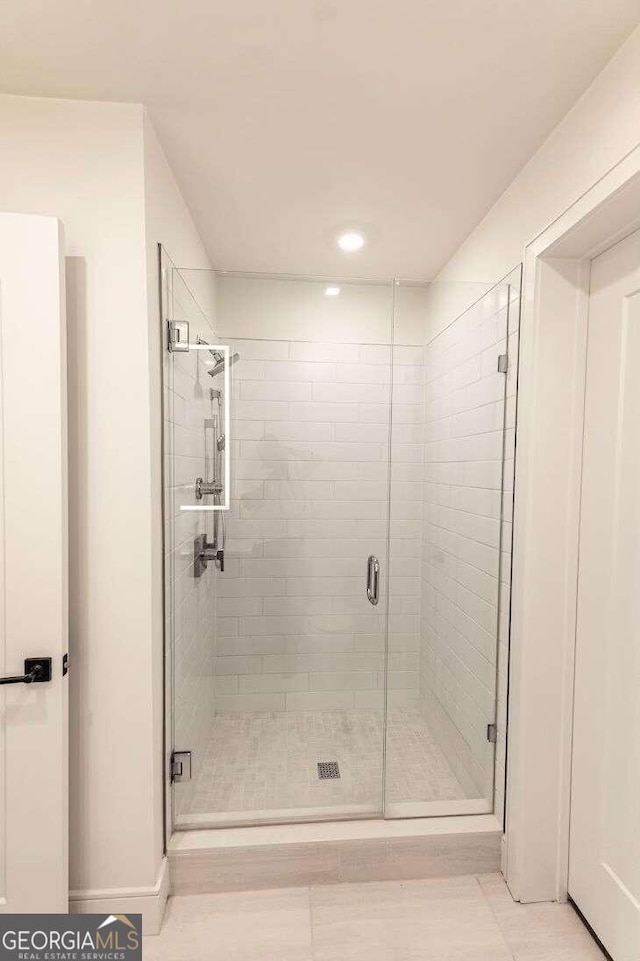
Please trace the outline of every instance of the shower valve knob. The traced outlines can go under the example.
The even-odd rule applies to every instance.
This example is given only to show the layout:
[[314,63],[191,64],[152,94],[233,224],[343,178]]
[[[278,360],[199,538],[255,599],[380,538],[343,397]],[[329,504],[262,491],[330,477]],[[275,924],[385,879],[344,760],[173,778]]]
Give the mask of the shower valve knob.
[[216,483],[205,482],[202,477],[197,477],[195,483],[195,493],[196,499],[201,500],[205,495],[220,494],[223,492],[223,487]]

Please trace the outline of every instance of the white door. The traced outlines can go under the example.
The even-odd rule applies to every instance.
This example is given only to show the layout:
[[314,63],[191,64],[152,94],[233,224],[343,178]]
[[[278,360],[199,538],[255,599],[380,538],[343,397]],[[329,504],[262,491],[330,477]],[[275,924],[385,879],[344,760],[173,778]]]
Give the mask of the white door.
[[579,570],[574,732],[572,777],[569,893],[616,961],[637,961],[640,957],[640,233],[634,234],[596,258],[592,264],[589,319]]
[[67,676],[63,676],[63,658],[67,650],[68,624],[67,604],[66,363],[63,247],[60,223],[54,218],[0,212],[0,676],[23,676],[25,658],[51,657],[51,681],[0,685],[0,910],[4,912],[67,912],[68,834],[67,828],[68,764]]

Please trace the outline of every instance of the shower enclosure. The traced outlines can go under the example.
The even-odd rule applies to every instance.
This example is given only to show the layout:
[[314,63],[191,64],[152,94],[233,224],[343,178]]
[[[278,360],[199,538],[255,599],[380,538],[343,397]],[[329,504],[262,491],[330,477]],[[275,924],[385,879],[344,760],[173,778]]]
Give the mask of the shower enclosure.
[[373,282],[176,269],[163,251],[166,634],[168,697],[167,756],[173,776],[169,797],[173,827],[182,828],[314,820],[486,813],[502,805],[509,592],[510,530],[519,297],[518,275],[500,285]]

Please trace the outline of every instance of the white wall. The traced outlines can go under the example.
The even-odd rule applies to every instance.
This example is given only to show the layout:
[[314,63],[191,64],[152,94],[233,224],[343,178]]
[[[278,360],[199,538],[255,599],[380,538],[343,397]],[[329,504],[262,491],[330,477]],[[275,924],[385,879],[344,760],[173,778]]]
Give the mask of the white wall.
[[640,27],[637,27],[620,49],[484,218],[440,272],[438,279],[499,281],[522,260],[524,246],[543,230],[640,142]]
[[161,583],[156,559],[161,527],[159,463],[159,357],[154,340],[157,321],[154,245],[160,239],[181,259],[194,258],[194,266],[207,266],[204,251],[139,106],[1,96],[2,151],[0,155],[0,208],[55,215],[64,223],[66,236],[69,349],[71,724],[71,888],[80,891],[154,886],[161,861],[162,787],[160,778],[162,633]]
[[[353,282],[334,282],[221,273],[216,278],[216,319],[221,337],[236,338],[266,338],[273,340],[336,343],[358,343],[391,344],[393,324],[393,287],[391,282],[372,284]],[[190,271],[185,275],[199,302],[201,286],[197,273]],[[329,297],[324,294],[328,286],[340,286],[340,296]]]

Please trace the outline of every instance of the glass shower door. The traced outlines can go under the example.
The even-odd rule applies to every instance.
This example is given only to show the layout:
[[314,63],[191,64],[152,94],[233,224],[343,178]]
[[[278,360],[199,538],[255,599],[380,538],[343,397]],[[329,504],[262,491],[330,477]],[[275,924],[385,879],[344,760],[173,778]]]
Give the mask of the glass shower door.
[[[174,270],[171,308],[174,325],[189,320],[187,350],[168,351],[166,367],[168,426],[167,476],[171,478],[169,593],[172,599],[174,749],[190,752],[190,780],[175,780],[173,796],[174,822],[179,828],[381,816],[382,812],[386,657],[388,494],[391,382],[392,285]],[[220,400],[219,418],[228,414],[223,446],[229,473],[228,504],[214,504],[220,438],[213,425]],[[224,542],[224,556],[199,569],[199,549],[217,543]],[[211,346],[225,357],[221,363],[208,351]]]
[[487,813],[493,811],[496,737],[501,739],[501,775],[504,779],[510,552],[510,502],[512,494],[514,415],[517,362],[516,338],[519,303],[519,278],[491,289],[475,284],[397,284],[391,464],[389,659],[386,747],[385,812],[387,818]]

